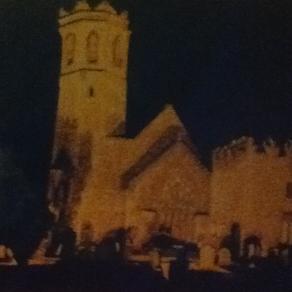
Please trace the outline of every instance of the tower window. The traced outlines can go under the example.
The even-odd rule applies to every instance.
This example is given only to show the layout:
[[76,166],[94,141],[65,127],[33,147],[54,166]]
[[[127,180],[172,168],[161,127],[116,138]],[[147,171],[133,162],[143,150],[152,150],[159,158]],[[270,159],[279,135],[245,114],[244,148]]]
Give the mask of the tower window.
[[122,67],[123,62],[122,53],[121,42],[121,38],[118,36],[114,39],[113,44],[113,57],[112,55],[113,60],[113,64],[117,67]]
[[76,42],[76,38],[74,34],[73,33],[69,33],[65,38],[64,46],[65,48],[65,55],[66,63],[67,65],[71,65],[74,61],[75,50]]
[[89,90],[88,94],[89,92],[89,97],[91,97],[91,98],[95,96],[95,92],[93,87],[91,86],[90,85]]
[[98,55],[99,39],[98,34],[95,32],[93,31],[89,33],[87,40],[87,59],[88,63],[96,64],[98,61]]

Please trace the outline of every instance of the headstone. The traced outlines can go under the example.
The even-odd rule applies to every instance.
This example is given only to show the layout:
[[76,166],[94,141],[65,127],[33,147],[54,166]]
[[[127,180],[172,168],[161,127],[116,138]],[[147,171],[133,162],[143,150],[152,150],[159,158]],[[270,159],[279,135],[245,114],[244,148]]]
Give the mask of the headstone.
[[0,245],[0,263],[1,267],[3,265],[8,266],[13,265],[17,265],[17,263],[15,259],[14,258],[13,252],[9,248],[4,245]]
[[158,250],[156,249],[155,249],[150,252],[150,257],[151,265],[154,271],[155,270],[160,270],[160,255]]
[[168,280],[169,280],[170,265],[170,261],[162,261],[161,264],[161,268],[163,277]]
[[46,254],[49,244],[49,238],[44,238],[40,243],[38,247],[35,251],[31,258],[29,259],[28,264],[31,265],[42,265],[53,264],[57,261],[52,258],[47,257]]
[[243,245],[244,257],[248,259],[250,259],[254,257],[259,257],[261,256],[262,248],[261,240],[258,236],[254,235],[251,235],[244,240]]
[[221,248],[218,253],[218,265],[223,267],[230,266],[232,262],[231,259],[231,255],[230,251],[226,248]]
[[121,251],[121,247],[119,242],[115,242],[115,246],[116,252],[120,252]]
[[0,245],[0,259],[5,259],[7,256],[6,251],[6,247],[4,245]]
[[63,245],[61,244],[60,243],[57,249],[55,254],[56,256],[60,256],[62,252],[63,248]]
[[248,244],[247,249],[248,250],[247,257],[250,258],[256,255],[256,248],[255,244]]
[[215,250],[212,246],[208,245],[205,245],[204,247],[203,245],[200,251],[200,268],[208,270],[209,269],[213,269],[215,265],[215,260],[216,254]]
[[[13,266],[17,265],[17,263],[14,257],[14,255],[11,249],[6,247],[5,248],[5,259],[6,259],[2,264],[6,265]],[[1,266],[1,262],[0,260],[0,264]]]

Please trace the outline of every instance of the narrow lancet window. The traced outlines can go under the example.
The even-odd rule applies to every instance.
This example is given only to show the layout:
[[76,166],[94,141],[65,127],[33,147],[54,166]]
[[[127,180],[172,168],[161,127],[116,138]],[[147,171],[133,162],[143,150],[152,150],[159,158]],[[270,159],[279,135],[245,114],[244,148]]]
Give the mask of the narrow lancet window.
[[64,45],[65,51],[65,55],[66,65],[70,65],[74,63],[75,48],[76,44],[76,38],[74,34],[73,33],[69,33],[65,38]]
[[122,67],[123,62],[122,53],[121,40],[120,36],[118,36],[114,39],[113,44],[113,62],[114,66],[118,67]]
[[99,38],[97,33],[93,31],[89,33],[87,40],[87,59],[88,63],[93,64],[97,64],[98,62],[98,56],[99,42]]

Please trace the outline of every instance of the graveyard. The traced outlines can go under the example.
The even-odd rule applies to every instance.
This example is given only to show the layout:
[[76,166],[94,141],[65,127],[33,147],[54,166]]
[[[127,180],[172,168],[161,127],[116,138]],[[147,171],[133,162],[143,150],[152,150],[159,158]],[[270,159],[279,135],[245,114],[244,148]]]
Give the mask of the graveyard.
[[0,272],[2,276],[0,280],[1,291],[7,292],[16,291],[27,292],[74,291],[134,291],[236,291],[269,291],[274,292],[281,291],[292,291],[292,273],[291,246],[280,245],[272,249],[264,256],[261,250],[253,240],[248,242],[247,251],[235,259],[231,251],[225,247],[217,249],[210,244],[205,244],[199,247],[193,244],[187,243],[168,237],[164,234],[159,234],[158,239],[153,240],[150,246],[145,247],[144,252],[138,252],[125,245],[125,249],[118,247],[116,238],[106,239],[103,244],[92,246],[84,246],[69,252],[63,249],[69,247],[58,245],[54,252],[60,253],[48,256],[48,251],[43,242],[26,265],[18,265],[13,258],[13,252],[4,246],[0,247]]

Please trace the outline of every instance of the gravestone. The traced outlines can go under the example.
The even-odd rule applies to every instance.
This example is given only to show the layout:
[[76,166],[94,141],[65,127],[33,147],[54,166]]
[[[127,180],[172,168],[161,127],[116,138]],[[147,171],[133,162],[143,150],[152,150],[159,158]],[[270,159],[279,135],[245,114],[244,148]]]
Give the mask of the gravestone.
[[46,256],[46,254],[49,244],[49,239],[47,238],[43,238],[38,247],[28,262],[29,265],[39,265],[54,264],[56,261],[56,259],[50,258]]
[[221,248],[218,253],[218,265],[222,267],[230,266],[232,262],[231,259],[231,255],[230,251],[226,248]]
[[154,249],[149,253],[150,257],[151,265],[152,269],[157,271],[161,269],[161,260],[160,255],[158,249]]
[[0,261],[2,259],[6,259],[7,256],[6,251],[6,247],[4,245],[0,245]]
[[247,258],[249,258],[249,259],[255,256],[261,256],[262,252],[261,251],[261,247],[255,244],[251,243],[247,245]]
[[167,279],[168,281],[169,279],[170,265],[170,261],[167,261],[165,260],[161,262],[161,269],[163,277]]
[[215,267],[215,263],[216,253],[215,248],[209,245],[204,245],[200,250],[200,268],[203,269],[207,270],[212,269]]
[[5,265],[13,266],[17,265],[17,263],[14,257],[14,255],[11,249],[6,247],[7,246],[1,245],[0,246],[0,265]]
[[243,247],[243,253],[245,258],[250,259],[256,256],[256,257],[261,256],[261,253],[262,247],[260,238],[255,235],[251,235],[244,240]]

